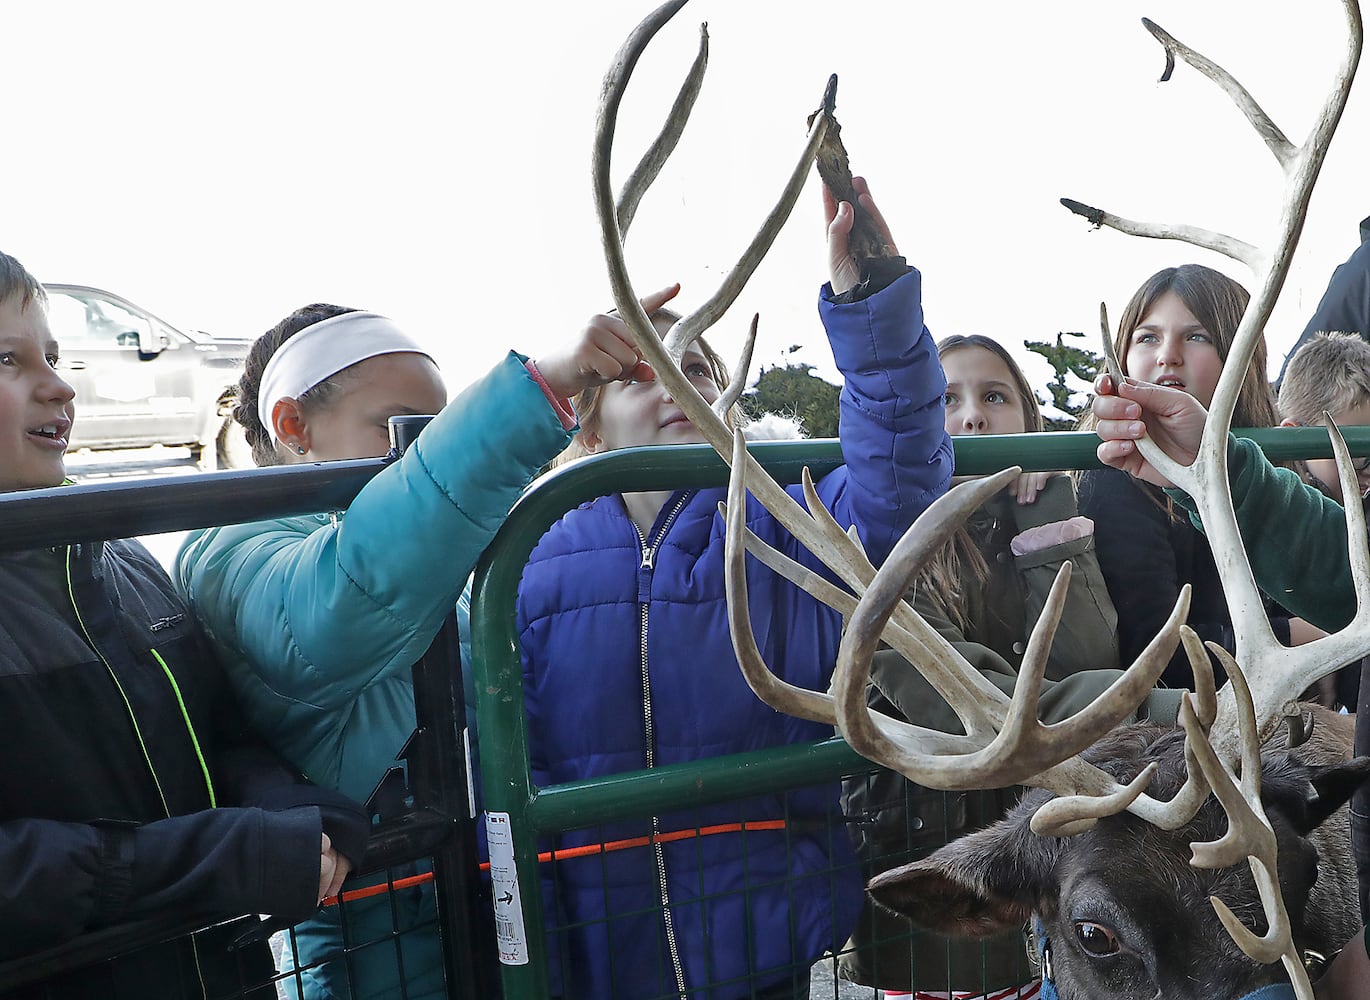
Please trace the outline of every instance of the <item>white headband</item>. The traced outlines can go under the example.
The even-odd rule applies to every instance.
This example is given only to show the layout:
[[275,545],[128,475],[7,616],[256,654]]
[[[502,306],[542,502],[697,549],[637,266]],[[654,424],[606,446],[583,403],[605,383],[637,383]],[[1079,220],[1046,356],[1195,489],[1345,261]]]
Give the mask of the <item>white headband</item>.
[[265,367],[259,386],[257,410],[262,424],[274,439],[275,435],[272,415],[276,402],[285,397],[296,398],[335,374],[361,361],[383,354],[413,352],[432,358],[428,352],[387,318],[374,313],[350,312],[312,324],[294,335],[278,348]]

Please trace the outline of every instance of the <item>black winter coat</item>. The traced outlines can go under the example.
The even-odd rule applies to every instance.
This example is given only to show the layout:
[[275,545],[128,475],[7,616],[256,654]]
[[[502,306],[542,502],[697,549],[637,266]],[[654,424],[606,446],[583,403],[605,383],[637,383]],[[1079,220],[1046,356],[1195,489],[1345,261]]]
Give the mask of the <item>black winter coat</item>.
[[[361,860],[367,828],[362,810],[337,793],[305,784],[245,727],[205,637],[156,560],[137,542],[120,541],[0,555],[0,871],[0,960],[56,947],[86,932],[151,917],[207,922],[251,912],[298,920],[313,912],[317,898],[321,830],[350,860]],[[95,966],[71,970],[46,983],[47,994],[23,988],[4,998],[46,995],[67,998],[128,996],[170,998],[235,995],[273,973],[265,943],[229,954],[227,932],[210,930]]]
[[[1131,664],[1161,629],[1185,584],[1192,586],[1188,624],[1202,639],[1232,650],[1236,642],[1221,582],[1207,538],[1191,524],[1185,511],[1169,512],[1164,494],[1116,469],[1107,468],[1083,472],[1079,485],[1079,512],[1095,521],[1095,550],[1117,615],[1119,662]],[[1168,687],[1193,688],[1192,671],[1183,647],[1179,647],[1162,676],[1161,683]],[[1289,616],[1275,601],[1267,599],[1265,608],[1277,637],[1285,644],[1289,641]],[[1224,677],[1215,659],[1215,671],[1221,684]]]

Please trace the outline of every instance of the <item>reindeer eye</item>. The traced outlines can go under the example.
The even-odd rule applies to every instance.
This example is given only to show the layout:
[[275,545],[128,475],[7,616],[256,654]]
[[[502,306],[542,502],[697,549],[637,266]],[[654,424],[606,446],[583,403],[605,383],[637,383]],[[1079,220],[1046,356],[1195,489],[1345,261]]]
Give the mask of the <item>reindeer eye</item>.
[[1122,949],[1113,931],[1102,925],[1084,921],[1079,921],[1074,924],[1075,934],[1082,948],[1092,957],[1104,957],[1118,953]]

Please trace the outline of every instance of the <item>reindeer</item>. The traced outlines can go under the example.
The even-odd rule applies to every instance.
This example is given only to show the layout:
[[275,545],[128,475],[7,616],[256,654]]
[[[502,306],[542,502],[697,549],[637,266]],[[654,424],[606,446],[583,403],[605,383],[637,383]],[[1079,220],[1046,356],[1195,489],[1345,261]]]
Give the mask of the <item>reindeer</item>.
[[[688,416],[731,466],[727,521],[729,615],[738,661],[755,693],[778,710],[834,725],[857,751],[928,788],[964,790],[1026,784],[1035,789],[1003,824],[945,849],[929,862],[884,874],[870,886],[874,897],[930,923],[969,932],[1035,919],[1047,971],[1063,1000],[1103,995],[1232,998],[1281,980],[1279,961],[1300,1000],[1312,999],[1303,953],[1334,950],[1357,926],[1353,875],[1344,860],[1344,819],[1331,838],[1343,841],[1340,854],[1311,833],[1339,808],[1369,764],[1345,764],[1346,736],[1332,719],[1317,715],[1313,739],[1297,749],[1273,736],[1282,717],[1298,715],[1295,699],[1311,682],[1370,651],[1370,561],[1364,517],[1354,509],[1347,521],[1360,612],[1343,631],[1295,649],[1283,648],[1270,630],[1236,525],[1226,467],[1226,438],[1242,374],[1283,284],[1319,168],[1347,99],[1363,40],[1357,0],[1344,0],[1349,42],[1336,82],[1306,143],[1295,148],[1230,74],[1148,22],[1172,64],[1177,55],[1228,91],[1279,160],[1288,178],[1274,253],[1193,227],[1141,225],[1091,209],[1091,221],[1143,235],[1180,239],[1231,254],[1253,266],[1259,285],[1240,326],[1196,461],[1181,467],[1145,440],[1142,449],[1152,464],[1193,498],[1214,546],[1236,630],[1236,655],[1204,646],[1184,625],[1187,590],[1154,641],[1099,699],[1063,723],[1042,725],[1035,709],[1070,569],[1064,566],[1025,651],[1021,675],[1011,699],[981,677],[901,599],[920,567],[962,521],[1020,471],[1015,468],[956,488],[925,511],[878,569],[826,513],[805,476],[806,511],[762,472],[744,444],[691,388],[676,366],[686,346],[719,318],[741,289],[790,211],[809,165],[833,129],[831,100],[810,118],[809,138],[784,193],[747,251],[713,297],[659,340],[632,287],[623,251],[623,233],[641,196],[683,128],[703,64],[698,60],[663,132],[615,203],[608,178],[616,114],[633,67],[653,35],[685,2],[674,0],[650,14],[626,41],[605,81],[595,143],[594,194],[614,296],[642,351]],[[745,566],[748,554],[844,614],[848,622],[830,692],[799,690],[770,673],[749,630]],[[957,713],[963,733],[942,733],[875,714],[866,705],[872,655],[882,642],[900,651]],[[1180,641],[1194,664],[1197,692],[1181,704],[1182,730],[1116,727],[1133,714]],[[825,563],[843,586],[795,564],[748,534],[743,517],[748,489]],[[1330,429],[1345,491],[1354,496],[1354,476],[1344,442]],[[1216,693],[1208,653],[1221,657],[1230,682]]]

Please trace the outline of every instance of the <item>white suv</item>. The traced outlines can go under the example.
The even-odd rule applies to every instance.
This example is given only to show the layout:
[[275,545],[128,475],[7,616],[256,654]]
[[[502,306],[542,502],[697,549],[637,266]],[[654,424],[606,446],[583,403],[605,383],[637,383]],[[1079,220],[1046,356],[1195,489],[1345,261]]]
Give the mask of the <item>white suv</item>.
[[250,466],[246,443],[231,416],[238,381],[251,340],[217,337],[198,331],[183,331],[116,294],[81,285],[47,284],[49,325],[60,346],[62,374],[76,390],[77,415],[70,442],[71,450],[140,448],[158,444],[191,449],[192,456],[206,468]]

